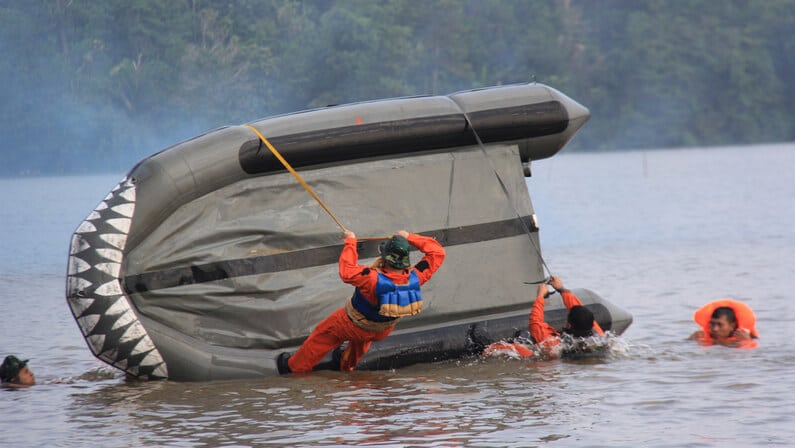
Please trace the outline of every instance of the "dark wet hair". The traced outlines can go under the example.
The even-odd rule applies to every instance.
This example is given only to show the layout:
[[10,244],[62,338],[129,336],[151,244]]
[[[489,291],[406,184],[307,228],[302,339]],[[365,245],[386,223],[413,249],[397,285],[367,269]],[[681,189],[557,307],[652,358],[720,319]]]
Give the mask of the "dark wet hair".
[[584,337],[591,336],[594,323],[594,316],[592,312],[584,306],[576,305],[571,308],[568,314],[567,320],[570,327],[568,332],[575,337]]
[[733,324],[737,324],[737,320],[736,315],[733,309],[729,307],[717,307],[713,312],[711,316],[712,319],[716,319],[724,316],[728,322]]

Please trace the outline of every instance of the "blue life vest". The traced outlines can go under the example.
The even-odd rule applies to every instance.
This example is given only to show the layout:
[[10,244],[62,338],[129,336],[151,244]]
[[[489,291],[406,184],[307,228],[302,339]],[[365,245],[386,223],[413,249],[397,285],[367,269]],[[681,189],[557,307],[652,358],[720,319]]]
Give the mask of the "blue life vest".
[[379,304],[376,308],[362,294],[359,288],[355,289],[351,302],[355,309],[372,322],[387,322],[403,316],[418,314],[422,308],[422,298],[420,292],[420,282],[417,273],[412,269],[409,276],[408,284],[398,285],[383,274],[379,273],[375,291]]

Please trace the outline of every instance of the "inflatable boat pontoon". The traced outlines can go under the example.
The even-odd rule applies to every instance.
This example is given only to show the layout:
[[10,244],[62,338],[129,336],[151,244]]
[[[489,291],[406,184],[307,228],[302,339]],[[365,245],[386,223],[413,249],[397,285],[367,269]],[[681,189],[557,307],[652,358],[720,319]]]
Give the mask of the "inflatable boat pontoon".
[[[588,110],[555,89],[536,83],[479,89],[449,95],[390,99],[330,107],[268,118],[245,125],[217,129],[154,154],[137,164],[76,229],[71,242],[67,281],[67,301],[91,351],[102,360],[136,378],[187,380],[239,379],[277,375],[276,358],[282,351],[294,351],[324,317],[345,303],[353,289],[339,280],[337,263],[343,231],[258,137],[264,136],[343,223],[361,238],[385,237],[401,229],[434,236],[447,250],[445,263],[423,290],[424,312],[401,321],[389,339],[375,343],[357,368],[382,369],[475,354],[482,343],[507,338],[525,329],[536,286],[544,278],[536,219],[525,181],[531,161],[554,156],[590,116]],[[602,328],[620,334],[631,324],[632,316],[589,290],[575,290],[583,302],[593,310]],[[565,321],[565,308],[555,296],[547,302],[547,320],[560,327]],[[377,241],[361,241],[359,262],[368,263],[377,256]]]

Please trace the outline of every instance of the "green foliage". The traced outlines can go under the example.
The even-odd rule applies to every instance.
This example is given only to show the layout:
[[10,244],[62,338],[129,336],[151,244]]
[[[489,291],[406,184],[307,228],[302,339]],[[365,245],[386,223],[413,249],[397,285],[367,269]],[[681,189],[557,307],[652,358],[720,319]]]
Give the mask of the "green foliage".
[[795,0],[542,0],[531,2],[520,0],[171,0],[40,0],[27,2],[0,0],[0,50],[6,56],[0,67],[0,129],[4,159],[0,175],[79,172],[88,170],[123,171],[151,153],[215,127],[248,122],[270,115],[341,103],[410,95],[443,94],[469,88],[538,80],[564,92],[591,109],[592,118],[569,145],[572,150],[638,148],[786,141],[795,139],[795,75]]

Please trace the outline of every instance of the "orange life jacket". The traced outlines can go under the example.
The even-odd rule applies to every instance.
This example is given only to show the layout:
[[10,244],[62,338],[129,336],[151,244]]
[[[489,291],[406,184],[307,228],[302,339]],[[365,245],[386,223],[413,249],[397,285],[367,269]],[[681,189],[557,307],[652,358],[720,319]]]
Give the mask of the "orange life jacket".
[[709,324],[713,311],[720,307],[726,307],[730,308],[734,311],[737,321],[737,329],[747,329],[753,338],[758,338],[759,334],[755,327],[756,320],[755,315],[751,308],[747,305],[741,302],[731,299],[721,299],[709,303],[698,309],[694,314],[694,320],[703,330],[705,339],[709,339]]
[[484,349],[483,354],[485,356],[493,356],[508,353],[513,353],[523,358],[533,357],[534,354],[531,348],[521,343],[500,341],[491,344]]

